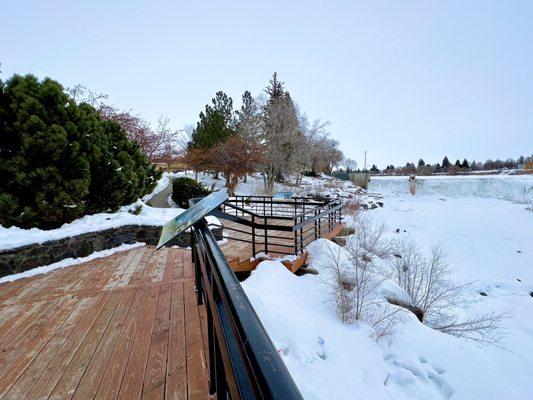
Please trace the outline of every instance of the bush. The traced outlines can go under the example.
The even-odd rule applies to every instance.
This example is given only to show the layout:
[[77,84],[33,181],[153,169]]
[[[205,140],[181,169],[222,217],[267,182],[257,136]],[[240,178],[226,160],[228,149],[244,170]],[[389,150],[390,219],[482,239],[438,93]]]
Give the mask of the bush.
[[14,225],[25,228],[36,227],[44,229],[56,228],[85,214],[116,210],[120,206],[132,202],[152,189],[160,175],[141,153],[137,144],[128,140],[124,131],[114,122],[101,120],[99,113],[89,104],[78,104],[67,95],[59,83],[48,78],[41,81],[31,75],[21,76],[15,75],[5,82],[0,82],[0,224],[7,227]]
[[211,191],[207,187],[191,178],[185,177],[180,177],[174,179],[172,183],[172,199],[179,207],[184,208],[189,208],[189,199],[194,198],[207,196]]

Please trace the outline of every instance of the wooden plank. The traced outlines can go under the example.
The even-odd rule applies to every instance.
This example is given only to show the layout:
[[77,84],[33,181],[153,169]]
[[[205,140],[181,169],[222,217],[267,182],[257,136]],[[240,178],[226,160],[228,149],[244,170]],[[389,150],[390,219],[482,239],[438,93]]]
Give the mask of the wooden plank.
[[148,289],[144,288],[140,288],[136,290],[135,297],[127,316],[117,344],[107,365],[106,370],[97,392],[96,399],[116,399],[118,395],[137,331],[143,308],[147,299]]
[[52,302],[48,302],[42,307],[43,311],[29,316],[29,318],[24,319],[25,323],[17,325],[18,328],[11,332],[4,340],[0,349],[0,374],[4,372],[9,366],[12,361],[24,350],[25,346],[29,343],[38,335],[61,304],[64,299],[60,299]]
[[203,350],[203,340],[195,294],[193,288],[194,286],[192,281],[189,281],[184,284],[185,310],[187,365],[188,399],[204,399],[208,396],[206,360]]
[[164,399],[167,362],[167,358],[169,337],[169,324],[171,304],[171,285],[166,285],[161,287],[153,329],[144,382],[142,394],[142,399]]
[[291,261],[284,261],[282,262],[290,271],[294,273],[306,263],[307,259],[307,252],[303,252],[295,261],[289,262]]
[[134,259],[132,260],[131,264],[129,264],[127,269],[117,282],[115,288],[119,287],[123,287],[127,286],[130,282],[131,278],[139,266],[141,261],[144,257],[147,251],[146,247],[142,247],[135,255]]
[[56,355],[51,361],[48,368],[44,372],[26,398],[30,399],[39,399],[48,398],[63,374],[65,369],[75,355],[83,340],[109,299],[109,295],[104,294],[98,297],[94,307],[90,308],[87,313],[69,336],[64,344]]
[[134,399],[138,399],[141,395],[145,372],[150,342],[158,300],[160,288],[158,285],[150,289],[146,303],[141,318],[130,357],[128,363],[118,398],[127,400]]
[[176,256],[177,252],[173,250],[175,249],[169,249],[167,253],[167,257],[165,263],[164,271],[163,276],[163,280],[164,282],[168,282],[172,281]]
[[62,326],[58,329],[50,340],[34,359],[31,364],[11,387],[5,396],[5,399],[21,399],[26,398],[28,393],[39,379],[43,373],[48,367],[54,357],[60,350],[70,334],[82,318],[87,310],[96,304],[95,298],[85,298],[78,302],[76,307]]
[[118,305],[121,298],[122,293],[112,293],[109,299],[81,343],[75,355],[71,360],[51,394],[50,399],[64,399],[71,398],[75,391],[103,335]]
[[344,228],[344,224],[340,223],[342,224],[337,224],[333,229],[324,236],[325,238],[330,240],[332,239],[340,233]]
[[92,358],[89,363],[73,397],[75,399],[83,399],[94,398],[96,394],[107,365],[116,343],[122,327],[131,305],[135,294],[135,290],[130,290],[125,292],[121,292],[121,297],[120,302],[104,333]]
[[158,255],[157,260],[153,269],[150,274],[150,282],[154,283],[158,282],[162,282],[165,270],[167,257],[169,250],[168,248],[164,248],[155,251]]
[[106,283],[102,289],[111,289],[115,288],[117,284],[123,276],[124,274],[135,259],[135,258],[141,250],[138,248],[134,249],[126,252],[127,254],[125,258],[120,262],[113,273],[108,279]]
[[183,283],[174,283],[172,287],[171,312],[170,321],[169,346],[168,352],[167,373],[165,392],[165,399],[170,400],[187,399],[187,381],[185,339],[185,311]]
[[0,376],[0,398],[4,395],[23,372],[44,347],[55,333],[61,327],[78,304],[78,300],[68,299],[58,306],[51,317],[46,318],[46,323],[43,329],[26,345],[16,346],[19,350],[20,356],[14,360],[4,372]]
[[129,285],[136,284],[145,283],[147,282],[143,282],[143,278],[146,276],[146,272],[149,267],[149,265],[156,256],[155,251],[154,253],[153,248],[147,248],[147,250],[140,261],[138,266],[128,282]]

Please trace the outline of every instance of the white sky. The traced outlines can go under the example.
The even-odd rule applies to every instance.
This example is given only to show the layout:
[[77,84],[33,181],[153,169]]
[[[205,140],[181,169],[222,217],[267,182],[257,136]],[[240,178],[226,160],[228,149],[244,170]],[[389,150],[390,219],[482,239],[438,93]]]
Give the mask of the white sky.
[[92,1],[88,2],[3,0],[0,9],[0,60],[3,80],[15,73],[32,73],[40,77],[50,76],[68,87],[81,83],[95,91],[107,93],[116,106],[133,109],[155,124],[160,114],[168,116],[176,129],[197,121],[198,114],[218,90],[225,90],[239,105],[242,92],[247,89],[257,96],[276,70],[295,100],[311,119],[320,118],[331,122],[330,128],[345,154],[362,164],[364,151],[368,149],[368,163],[384,167],[387,163],[402,164],[422,157],[427,162],[440,162],[445,154],[450,160],[504,158],[533,153],[533,1],[386,1],[364,2],[340,1],[309,2],[197,1]]

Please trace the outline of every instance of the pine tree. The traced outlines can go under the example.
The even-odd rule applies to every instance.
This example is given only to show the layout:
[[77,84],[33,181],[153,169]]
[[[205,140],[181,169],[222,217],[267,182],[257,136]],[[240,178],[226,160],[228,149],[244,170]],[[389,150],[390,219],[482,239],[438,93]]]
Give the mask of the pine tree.
[[455,163],[455,167],[459,167],[460,169],[461,165],[461,163],[458,158]]
[[0,224],[7,226],[54,228],[90,212],[114,210],[121,205],[132,202],[153,187],[160,175],[140,152],[138,145],[127,140],[125,133],[116,122],[102,121],[99,113],[89,104],[79,105],[66,94],[59,83],[48,78],[41,81],[31,75],[23,76],[15,75],[4,83],[0,83],[0,174]]
[[425,166],[425,163],[423,159],[419,159],[418,163],[418,167],[422,167]]
[[461,166],[461,168],[467,169],[469,168],[469,164],[467,160],[465,159],[467,158],[465,158],[462,163]]
[[442,162],[442,168],[445,172],[446,171],[451,167],[451,164],[447,156],[445,156]]
[[196,128],[192,135],[192,140],[189,144],[190,147],[196,149],[209,149],[213,147],[217,144],[223,142],[234,133],[235,123],[233,115],[233,100],[220,90],[212,100],[213,105],[205,105],[205,112],[201,112],[199,116],[200,120],[197,124]]

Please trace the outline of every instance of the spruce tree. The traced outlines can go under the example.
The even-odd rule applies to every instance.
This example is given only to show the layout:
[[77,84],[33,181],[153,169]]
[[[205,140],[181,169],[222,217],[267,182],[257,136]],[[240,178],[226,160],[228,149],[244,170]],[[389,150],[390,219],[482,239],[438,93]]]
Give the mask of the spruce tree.
[[465,159],[467,158],[465,158],[462,163],[461,166],[461,168],[467,169],[469,168],[469,164],[467,160]]
[[446,171],[451,167],[451,164],[447,156],[445,156],[442,162],[442,168],[445,172]]

